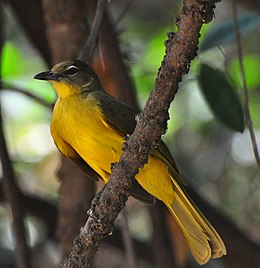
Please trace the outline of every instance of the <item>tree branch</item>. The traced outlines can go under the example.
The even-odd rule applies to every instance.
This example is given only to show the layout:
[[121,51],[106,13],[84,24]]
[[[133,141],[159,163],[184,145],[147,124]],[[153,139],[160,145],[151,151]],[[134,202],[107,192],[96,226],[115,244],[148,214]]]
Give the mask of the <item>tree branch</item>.
[[[17,186],[16,186],[14,173],[9,156],[5,139],[3,127],[3,123],[1,109],[1,102],[0,105],[0,161],[2,166],[3,178],[3,190],[5,197],[9,204],[11,209],[12,217],[12,227],[14,232],[15,248],[16,263],[18,267],[25,268],[30,268],[30,254],[29,249],[27,243],[25,226],[24,225],[24,210],[20,202],[19,197],[17,191]],[[3,19],[2,6],[2,2],[0,2],[0,52],[3,44],[2,26],[3,24],[2,17]],[[2,83],[0,78],[0,91],[2,87]],[[0,57],[1,60],[1,54]],[[0,72],[1,75],[1,69]]]
[[152,247],[152,253],[153,263],[155,267],[162,267],[167,268],[178,267],[177,262],[176,256],[174,255],[175,241],[171,239],[169,229],[167,225],[166,217],[169,213],[166,207],[161,201],[157,201],[155,206],[149,206],[150,213],[150,217],[153,224],[153,228],[152,245],[157,245]]
[[[93,181],[86,179],[86,175],[80,171],[70,160],[63,157],[61,159],[61,165],[58,174],[60,181],[60,190],[59,188],[60,200],[58,210],[58,229],[57,231],[60,243],[62,258],[68,255],[71,250],[73,239],[78,233],[81,226],[83,225],[87,218],[86,213],[82,213],[82,211],[87,211],[95,192],[95,186]],[[88,29],[86,15],[85,1],[81,0],[70,1],[58,0],[44,0],[42,1],[46,26],[47,37],[51,51],[52,57],[52,64],[65,60],[77,58],[79,50],[83,45],[88,34]]]
[[234,29],[236,36],[237,52],[239,61],[240,69],[243,85],[243,100],[244,112],[246,120],[246,124],[249,130],[252,145],[255,158],[258,170],[258,174],[260,179],[260,159],[259,155],[258,148],[254,131],[250,113],[249,108],[249,101],[248,90],[246,80],[244,67],[243,60],[243,56],[241,43],[241,39],[237,18],[237,11],[236,2],[233,0],[231,1],[233,18],[234,25]]
[[[105,8],[106,2],[101,0],[97,5],[97,1],[93,0],[87,0],[87,7],[89,19],[94,17],[90,34],[88,38],[81,54],[83,60],[90,61],[91,65],[98,75],[106,91],[115,96],[125,103],[138,110],[138,106],[133,83],[129,76],[128,71],[122,57],[118,42],[117,37],[108,12],[107,13]],[[137,262],[133,245],[128,229],[128,224],[125,218],[127,213],[121,213],[121,217],[119,221],[122,223],[121,228],[123,240],[120,246],[122,249],[122,244],[124,245],[127,267],[137,267]],[[95,51],[96,39],[98,38],[99,47]],[[92,43],[92,48],[88,45]],[[82,56],[84,52],[86,56]]]
[[[125,63],[119,46],[119,42],[110,17],[107,11],[104,16],[100,30],[99,39],[100,44],[99,49],[102,50],[102,59],[100,57],[99,53],[94,53],[93,57],[91,57],[91,64],[93,68],[98,75],[106,91],[107,91],[112,95],[117,97],[118,99],[127,104],[136,110],[140,110],[138,105],[133,82],[129,75],[128,69]],[[88,3],[92,5],[93,0],[88,2]],[[101,60],[103,63],[101,65]]]
[[137,262],[136,254],[134,250],[133,243],[129,232],[129,228],[127,220],[127,214],[125,210],[122,210],[122,211],[119,217],[120,227],[121,232],[122,236],[123,243],[124,245],[126,261],[128,268],[136,268],[138,267]]
[[126,190],[130,188],[134,177],[147,161],[150,148],[158,143],[161,137],[166,132],[167,121],[169,117],[168,110],[170,104],[178,90],[178,84],[182,80],[182,76],[188,73],[191,61],[197,55],[199,32],[203,24],[212,21],[214,5],[216,1],[186,0],[182,9],[181,18],[178,24],[179,29],[176,34],[169,33],[166,43],[166,54],[159,70],[154,89],[149,98],[142,113],[137,118],[137,124],[133,133],[125,145],[125,150],[118,163],[114,165],[112,174],[109,181],[93,204],[95,205],[93,216],[89,218],[84,227],[74,241],[74,245],[73,250],[63,267],[89,267],[95,253],[102,239],[111,232],[115,220],[121,210],[125,205],[128,195]]
[[[12,7],[19,21],[26,33],[28,37],[32,43],[39,51],[50,67],[51,63],[50,50],[47,40],[44,21],[43,16],[43,10],[41,1],[30,0],[26,0],[26,5],[23,1],[15,0],[8,0]],[[31,15],[33,10],[33,16]]]
[[90,58],[93,54],[93,53],[97,40],[102,21],[106,8],[107,0],[98,0],[97,4],[96,11],[92,26],[91,25],[90,33],[79,57],[82,61],[89,62]]
[[52,59],[52,65],[64,60],[77,58],[79,49],[84,43],[85,37],[88,33],[87,23],[86,19],[84,2],[83,0],[67,1],[59,0],[55,1],[49,0],[43,0],[42,3],[44,13],[45,25],[46,23],[45,31],[46,29],[48,43],[51,51]]
[[[36,102],[49,109],[52,110],[53,106],[53,104],[49,103],[42,98],[24,89],[20,88],[10,85],[4,85],[5,88],[1,89],[4,90],[11,91],[19,93],[24,95],[28,97]],[[0,83],[2,82],[1,80]]]
[[[26,212],[39,219],[44,222],[46,230],[47,236],[53,239],[55,235],[57,218],[57,210],[55,205],[48,201],[44,199],[37,196],[26,194],[22,192],[19,188],[15,188],[17,189],[17,194],[19,197],[20,202]],[[3,195],[2,178],[0,178],[0,203],[2,202],[6,202],[6,201]]]
[[16,263],[18,267],[24,267],[22,268],[30,267],[29,249],[27,243],[25,226],[24,225],[24,210],[21,204],[18,193],[17,187],[15,181],[14,173],[9,157],[3,131],[3,128],[1,112],[0,110],[0,158],[3,171],[3,189],[4,195],[10,206],[12,214],[12,226],[15,236]]

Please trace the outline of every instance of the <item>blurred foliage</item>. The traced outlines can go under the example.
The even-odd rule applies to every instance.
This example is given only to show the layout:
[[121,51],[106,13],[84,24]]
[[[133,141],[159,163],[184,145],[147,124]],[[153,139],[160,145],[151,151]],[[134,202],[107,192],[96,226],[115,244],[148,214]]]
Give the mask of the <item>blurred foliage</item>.
[[[178,94],[170,110],[171,119],[168,123],[168,131],[165,137],[166,142],[177,159],[177,163],[188,181],[194,185],[207,198],[235,220],[238,225],[243,228],[251,238],[260,241],[260,236],[256,235],[259,225],[259,217],[252,217],[252,215],[259,215],[259,206],[260,198],[255,198],[259,190],[259,183],[257,175],[257,170],[249,134],[247,130],[242,133],[231,132],[215,118],[213,112],[208,108],[210,104],[201,92],[201,88],[197,82],[200,74],[201,66],[207,64],[212,69],[218,69],[217,73],[203,78],[207,80],[207,89],[219,93],[215,83],[219,81],[219,73],[224,84],[220,89],[223,99],[227,103],[222,119],[227,122],[227,114],[233,114],[228,120],[227,125],[237,131],[243,131],[244,125],[242,110],[242,82],[240,68],[236,53],[236,45],[233,27],[231,9],[225,4],[216,9],[216,18],[212,23],[203,26],[201,33],[200,46],[197,59],[193,62],[189,73],[182,83]],[[176,29],[172,25],[166,29],[164,24],[160,31],[148,40],[143,40],[142,35],[135,36],[131,43],[131,49],[140,51],[140,47],[144,48],[136,59],[136,53],[128,62],[131,68],[131,74],[136,86],[140,102],[143,106],[153,86],[156,75],[165,51],[164,42],[167,38],[166,33]],[[259,66],[260,39],[258,38],[260,29],[260,17],[252,13],[240,13],[239,18],[239,24],[242,38],[244,65],[249,93],[249,106],[253,123],[259,144],[260,99]],[[255,204],[252,208],[257,210],[252,213],[248,207],[251,202]],[[226,84],[230,90],[231,94],[225,94]],[[131,27],[127,27],[127,32],[131,31]],[[249,201],[248,196],[255,197]],[[144,42],[143,46],[139,45],[142,40]],[[218,109],[219,103],[215,103],[216,108]],[[243,187],[243,194],[239,194]],[[255,187],[251,187],[252,182]],[[247,183],[247,187],[242,186]]]
[[[248,54],[244,56],[243,61],[243,65],[244,67],[246,80],[248,89],[251,90],[250,93],[254,90],[258,90],[259,92],[260,84],[260,77],[259,73],[260,67],[260,56],[256,54],[255,55],[251,54]],[[231,77],[234,81],[240,87],[242,87],[242,81],[240,69],[239,62],[237,58],[234,58],[229,66],[228,70]]]
[[[235,42],[235,38],[234,25],[232,19],[230,19],[223,22],[223,23],[218,26],[213,28],[209,33],[204,40],[203,44],[200,47],[201,51],[205,51],[212,48],[225,45],[230,43]],[[238,24],[240,33],[242,37],[247,35],[254,31],[258,28],[260,27],[260,17],[256,15],[251,13],[243,15],[241,15],[238,19]]]
[[24,70],[24,65],[25,61],[22,58],[21,52],[12,42],[8,41],[4,43],[1,56],[1,75],[4,79],[5,78],[9,76],[13,76],[12,77],[23,74]]
[[198,78],[199,84],[205,98],[211,108],[214,115],[224,124],[231,129],[236,131],[243,132],[245,126],[244,122],[243,109],[239,99],[235,91],[232,86],[228,81],[223,73],[218,70],[212,68],[206,64],[202,64]]
[[15,40],[11,41],[5,41],[2,51],[1,64],[1,76],[4,83],[4,87],[9,88],[15,87],[24,88],[30,92],[35,94],[42,98],[49,103],[53,103],[55,99],[55,94],[53,89],[51,89],[51,85],[46,83],[40,83],[32,78],[35,72],[35,66],[39,66],[36,68],[40,70],[48,68],[43,64],[40,58],[36,57],[30,58],[30,60],[24,57],[21,48],[15,42]]
[[[221,117],[228,126],[239,131],[243,130],[241,110],[241,76],[237,55],[229,4],[225,2],[217,5],[215,19],[211,24],[202,26],[199,55],[193,63],[189,74],[184,78],[170,111],[171,118],[165,138],[186,180],[194,186],[206,198],[231,218],[255,241],[260,241],[260,205],[259,182],[248,131],[241,133],[231,131],[216,120],[209,106],[214,105],[215,112],[223,102],[227,103]],[[6,30],[8,32],[2,52],[2,78],[4,87],[1,96],[5,127],[9,147],[22,190],[57,201],[58,182],[55,177],[55,171],[59,164],[58,153],[52,142],[49,131],[49,124],[51,117],[51,111],[19,93],[11,91],[13,87],[18,87],[39,96],[49,103],[53,103],[56,95],[50,84],[32,79],[35,74],[48,68],[26,38],[10,9],[5,7],[7,17]],[[140,105],[143,106],[154,84],[157,72],[165,52],[164,42],[167,38],[167,32],[176,30],[173,17],[177,17],[179,6],[171,1],[151,1],[148,6],[141,1],[135,1],[129,7],[123,18],[116,25],[120,32],[121,49],[127,56],[125,60],[129,67],[131,76],[135,84]],[[260,44],[260,20],[259,16],[242,12],[239,19],[244,55],[244,65],[249,92],[250,110],[258,141],[260,145]],[[148,220],[141,204],[135,213],[138,217],[131,217],[130,228],[136,238],[141,234],[145,240],[151,231],[146,225]],[[30,234],[34,242],[41,231],[38,222],[31,218],[27,220],[34,225],[34,230]],[[0,209],[0,233],[6,233],[7,215]],[[0,238],[0,247],[12,248],[10,234]],[[111,7],[114,17],[120,17],[122,3],[112,3]],[[217,101],[217,96],[213,95],[209,98],[204,98],[197,80],[203,80],[203,93],[221,94],[221,100]],[[230,82],[236,92],[228,94],[226,90]],[[206,64],[211,65],[201,73]]]
[[[40,196],[57,197],[57,190],[58,184],[56,180],[54,171],[58,161],[53,154],[56,150],[50,135],[49,124],[51,117],[51,110],[41,105],[32,99],[12,89],[18,88],[40,97],[48,103],[53,103],[56,97],[53,88],[47,83],[39,83],[32,78],[38,70],[40,71],[46,68],[45,64],[26,39],[21,40],[20,36],[9,35],[12,37],[6,40],[2,49],[1,66],[1,75],[3,87],[1,94],[1,103],[4,119],[6,136],[9,148],[22,188],[26,191]],[[10,24],[19,28],[19,25],[13,25],[14,22]],[[45,176],[51,171],[52,175]],[[48,171],[45,170],[48,166]]]

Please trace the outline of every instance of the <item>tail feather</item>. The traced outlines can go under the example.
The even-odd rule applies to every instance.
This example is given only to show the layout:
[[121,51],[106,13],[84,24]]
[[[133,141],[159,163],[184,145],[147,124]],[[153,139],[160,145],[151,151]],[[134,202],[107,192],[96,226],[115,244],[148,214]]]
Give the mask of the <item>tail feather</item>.
[[210,258],[218,258],[226,254],[226,249],[224,244],[222,240],[216,231],[213,227],[205,217],[199,210],[177,182],[173,180],[174,188],[175,192],[173,204],[167,205],[169,210],[177,222],[183,232],[189,246],[192,254],[195,259],[198,263],[202,265],[209,261]]

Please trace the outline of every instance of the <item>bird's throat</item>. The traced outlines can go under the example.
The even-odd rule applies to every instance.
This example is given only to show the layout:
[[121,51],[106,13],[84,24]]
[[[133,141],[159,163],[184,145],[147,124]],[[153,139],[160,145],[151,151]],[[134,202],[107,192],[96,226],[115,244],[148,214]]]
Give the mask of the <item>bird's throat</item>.
[[51,81],[52,84],[54,88],[57,93],[58,97],[61,99],[69,97],[75,94],[79,91],[76,87],[62,81],[61,82],[55,81]]

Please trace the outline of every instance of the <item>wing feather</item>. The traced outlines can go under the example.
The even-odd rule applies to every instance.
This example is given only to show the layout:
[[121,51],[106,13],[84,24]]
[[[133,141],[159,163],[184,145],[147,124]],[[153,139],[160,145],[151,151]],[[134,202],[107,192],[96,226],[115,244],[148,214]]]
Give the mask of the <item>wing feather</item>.
[[[136,125],[135,115],[136,117],[137,113],[133,109],[119,101],[113,97],[103,92],[95,92],[96,96],[99,100],[99,104],[104,115],[106,122],[116,131],[122,136],[126,136],[128,134],[132,134]],[[161,159],[167,166],[171,174],[179,183],[184,184],[185,183],[169,150],[165,143],[161,140],[159,144],[156,148],[151,148],[150,154]]]

